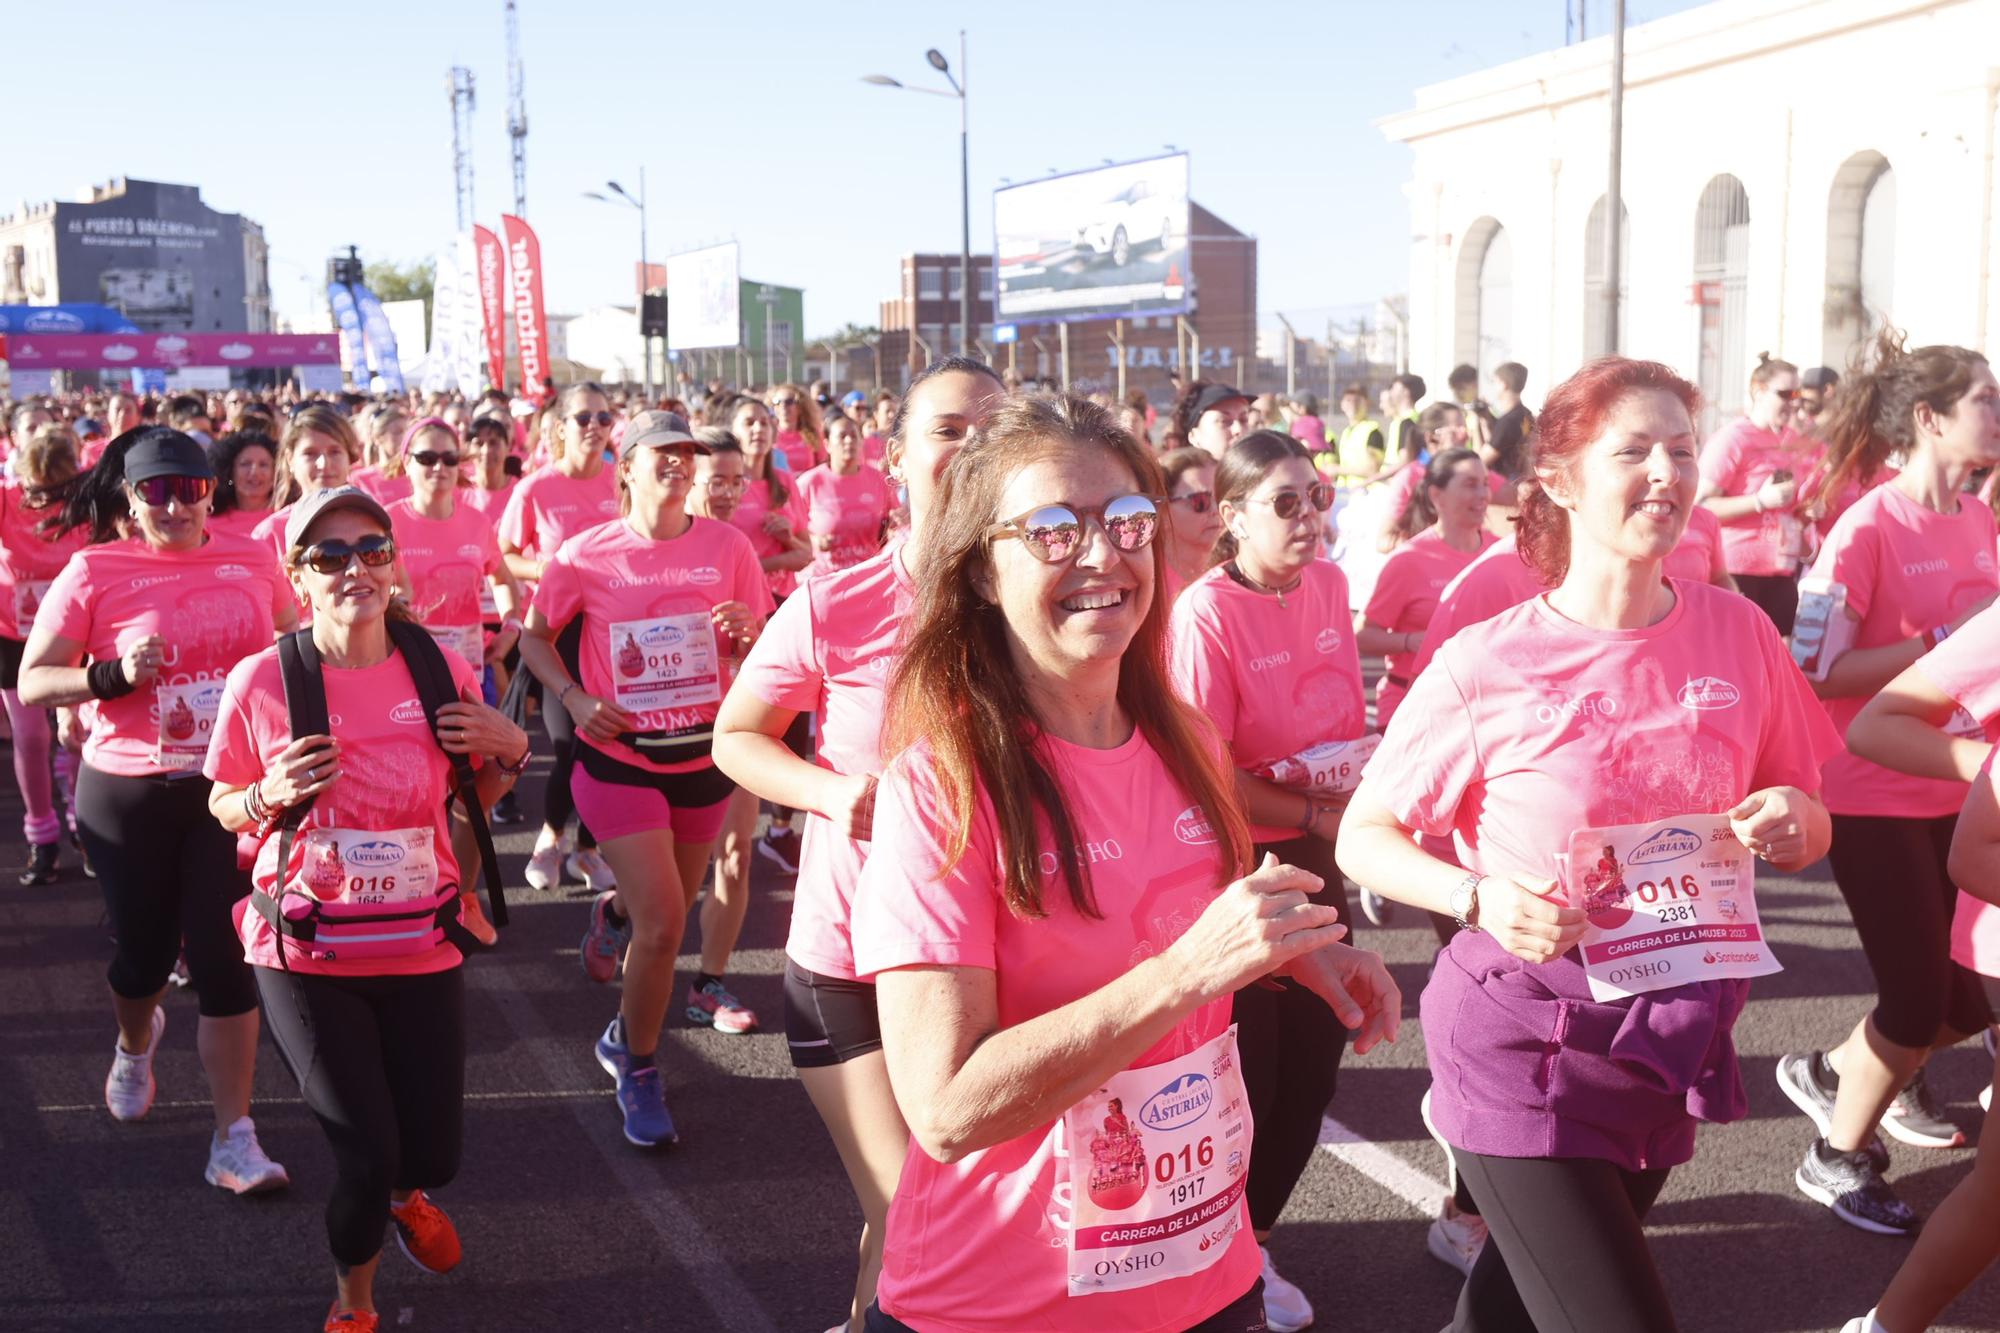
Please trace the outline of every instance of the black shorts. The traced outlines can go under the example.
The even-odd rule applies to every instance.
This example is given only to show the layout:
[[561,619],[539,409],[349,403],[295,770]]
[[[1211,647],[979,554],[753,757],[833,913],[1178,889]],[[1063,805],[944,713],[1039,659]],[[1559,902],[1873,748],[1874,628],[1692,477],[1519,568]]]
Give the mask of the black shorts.
[[591,777],[602,783],[648,788],[657,791],[676,809],[693,809],[711,806],[728,799],[735,792],[735,784],[720,769],[713,766],[685,771],[661,773],[629,764],[584,741],[576,747],[577,761]]
[[784,1021],[791,1062],[798,1069],[832,1067],[882,1048],[875,985],[812,972],[787,957],[784,980]]
[[20,668],[22,664],[25,644],[22,640],[0,637],[0,689],[18,690]]

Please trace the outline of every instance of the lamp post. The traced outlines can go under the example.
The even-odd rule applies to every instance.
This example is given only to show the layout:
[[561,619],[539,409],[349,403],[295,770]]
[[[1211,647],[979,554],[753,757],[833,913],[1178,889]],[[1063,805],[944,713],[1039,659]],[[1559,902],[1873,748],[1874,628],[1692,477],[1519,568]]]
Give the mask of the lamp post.
[[[910,86],[886,75],[874,74],[864,76],[862,81],[877,86],[954,98],[960,102],[961,120],[961,276],[959,354],[969,355],[973,339],[970,328],[972,277],[970,246],[968,114],[966,82],[954,75],[947,59],[939,50],[932,48],[925,53],[930,66],[945,77],[950,85],[950,90]],[[966,43],[964,30],[960,30],[960,75],[964,74],[966,67]]]
[[595,191],[584,191],[584,197],[600,202],[625,204],[636,209],[639,216],[640,238],[640,275],[638,298],[638,321],[641,333],[644,389],[647,407],[653,406],[654,386],[652,370],[652,340],[645,330],[646,279],[648,275],[645,173],[642,165],[639,174],[639,192],[636,199],[614,180],[605,182],[609,195]]

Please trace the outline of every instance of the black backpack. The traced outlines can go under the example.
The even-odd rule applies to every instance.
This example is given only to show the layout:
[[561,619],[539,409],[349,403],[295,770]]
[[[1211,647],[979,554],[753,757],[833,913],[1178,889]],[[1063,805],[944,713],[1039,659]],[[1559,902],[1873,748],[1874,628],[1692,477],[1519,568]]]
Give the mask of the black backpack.
[[[321,662],[309,628],[301,629],[278,639],[279,659],[292,738],[331,733]],[[392,646],[405,660],[433,735],[437,736],[439,709],[459,699],[443,651],[422,627],[410,621],[390,620],[387,626]],[[476,795],[474,771],[467,756],[446,751],[454,776],[453,799],[463,802],[476,841],[494,925],[504,927],[509,921],[497,855],[486,819]],[[251,903],[276,932],[307,944],[315,940],[318,922],[315,913],[298,919],[284,914],[278,897],[257,889]],[[315,799],[310,798],[286,809],[281,819],[277,864],[280,893],[288,875],[292,843]],[[457,894],[435,909],[438,926],[467,954],[477,947],[458,924]],[[409,920],[413,913],[383,913],[383,921]],[[287,954],[279,944],[280,961],[288,968]]]

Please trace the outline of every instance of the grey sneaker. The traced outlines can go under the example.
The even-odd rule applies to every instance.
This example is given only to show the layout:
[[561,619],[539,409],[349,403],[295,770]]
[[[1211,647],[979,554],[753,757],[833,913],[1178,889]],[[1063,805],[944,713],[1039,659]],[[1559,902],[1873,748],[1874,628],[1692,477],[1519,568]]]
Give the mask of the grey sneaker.
[[226,1134],[213,1137],[205,1178],[210,1184],[239,1195],[263,1192],[285,1188],[290,1182],[285,1168],[269,1159],[261,1148],[251,1119],[245,1115],[233,1123]]
[[122,1038],[114,1041],[114,1062],[107,1076],[105,1094],[107,1108],[116,1120],[137,1121],[146,1115],[155,1098],[156,1084],[151,1064],[166,1023],[164,1007],[155,1006],[150,1025],[150,1042],[144,1052],[136,1054],[124,1051]]
[[1905,1143],[1925,1148],[1950,1148],[1965,1144],[1965,1135],[1957,1125],[1943,1115],[1928,1084],[1925,1070],[1920,1068],[1884,1113],[1881,1123],[1883,1130]]
[[1841,1153],[1829,1148],[1823,1139],[1813,1141],[1795,1175],[1795,1183],[1804,1195],[1829,1207],[1837,1217],[1855,1227],[1878,1234],[1900,1236],[1913,1234],[1921,1225],[1917,1217],[1876,1170],[1867,1152]]
[[[1839,1076],[1832,1068],[1823,1051],[1780,1056],[1775,1069],[1778,1084],[1792,1102],[1812,1120],[1822,1138],[1830,1133],[1832,1116],[1839,1084]],[[1871,1135],[1866,1151],[1877,1174],[1887,1173],[1890,1163],[1889,1153],[1879,1135]]]

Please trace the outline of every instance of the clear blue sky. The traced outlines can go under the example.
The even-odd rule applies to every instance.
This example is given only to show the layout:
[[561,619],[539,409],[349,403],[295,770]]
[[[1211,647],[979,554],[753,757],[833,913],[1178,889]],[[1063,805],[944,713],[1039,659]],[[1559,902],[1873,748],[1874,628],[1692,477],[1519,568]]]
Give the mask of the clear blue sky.
[[[865,86],[859,76],[880,71],[910,83],[940,83],[922,57],[935,44],[956,63],[958,25],[969,30],[973,249],[991,249],[990,192],[998,183],[1159,153],[1169,142],[1190,152],[1193,197],[1260,241],[1260,309],[1285,311],[1305,333],[1405,285],[1408,151],[1384,140],[1374,121],[1411,104],[1413,88],[1562,45],[1563,0],[1244,0],[1220,7],[1170,0],[1143,6],[1028,0],[1007,7],[880,2],[656,4],[625,0],[520,0],[528,117],[528,215],[542,238],[549,306],[558,312],[632,298],[637,214],[580,197],[611,177],[636,193],[639,166],[647,168],[651,257],[731,237],[741,242],[744,276],[805,287],[808,332],[876,322],[878,301],[895,293],[900,254],[958,248],[958,110],[951,101]],[[476,74],[476,202],[489,226],[512,204],[502,0],[354,0],[342,5],[115,3],[16,5],[8,18],[7,100],[15,115],[0,169],[0,213],[120,175],[198,184],[211,206],[250,215],[265,226],[279,311],[314,300],[328,254],[352,242],[370,259],[410,260],[436,252],[454,228],[446,70],[461,63]],[[1689,0],[1630,0],[1631,24],[1690,7]],[[1593,33],[1608,24],[1609,0],[1589,0]]]

